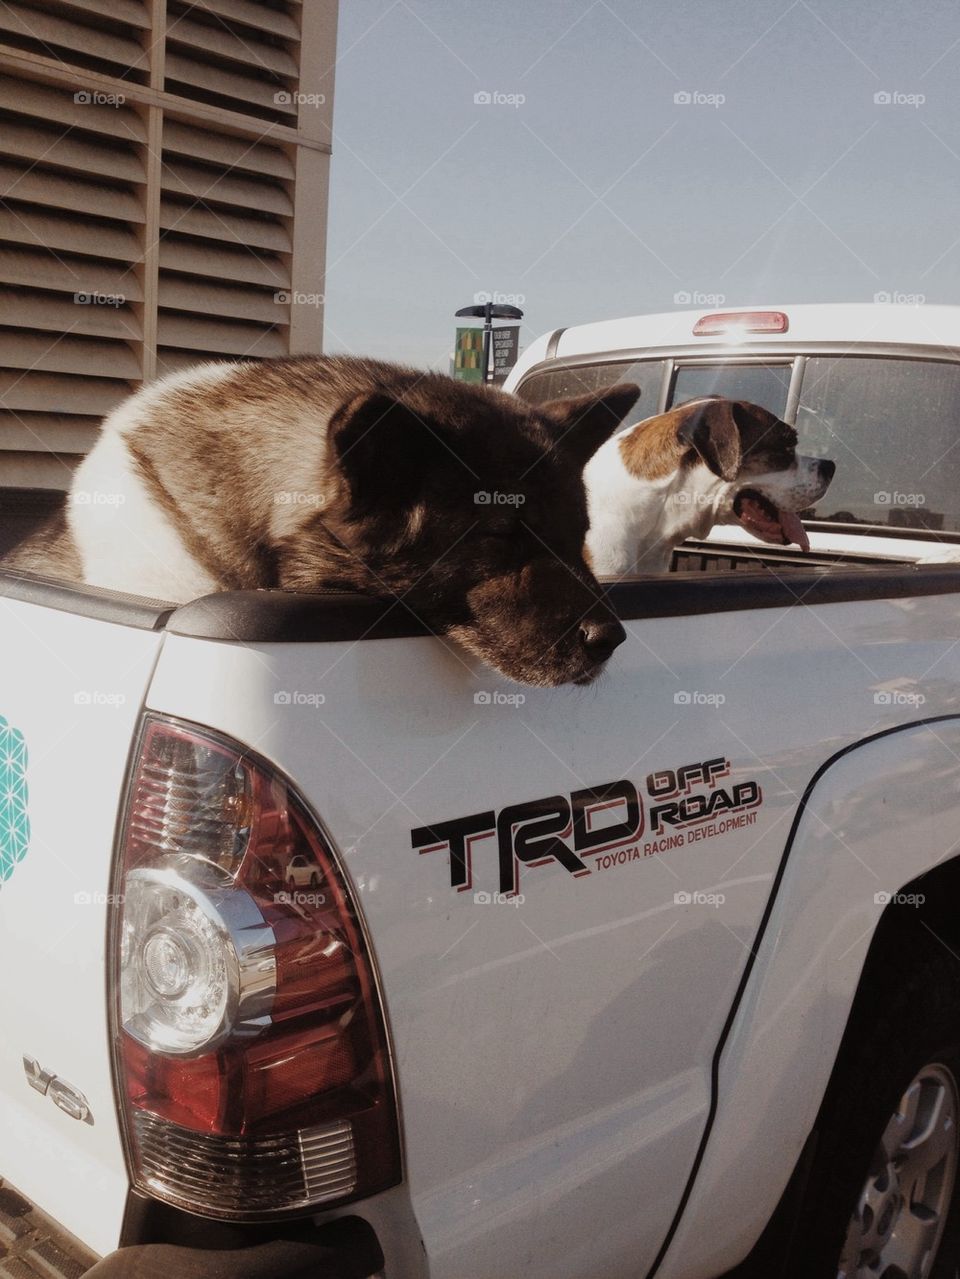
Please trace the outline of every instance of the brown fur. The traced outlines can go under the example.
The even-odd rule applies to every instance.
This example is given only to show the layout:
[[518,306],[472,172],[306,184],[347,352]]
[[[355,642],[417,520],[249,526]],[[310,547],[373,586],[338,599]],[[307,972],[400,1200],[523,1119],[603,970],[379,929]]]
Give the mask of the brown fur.
[[739,472],[758,474],[788,466],[795,453],[797,438],[795,429],[761,407],[748,402],[709,397],[688,402],[644,422],[625,434],[619,446],[626,470],[638,478],[650,480],[664,478],[684,466],[704,461],[725,479],[732,480]]
[[60,510],[50,517],[26,539],[15,546],[4,556],[0,557],[1,566],[41,575],[70,580],[82,580],[82,566],[68,529],[65,510]]
[[690,447],[678,438],[678,430],[682,420],[681,410],[675,410],[649,419],[623,435],[619,447],[624,465],[629,472],[638,478],[649,480],[661,479],[677,471]]

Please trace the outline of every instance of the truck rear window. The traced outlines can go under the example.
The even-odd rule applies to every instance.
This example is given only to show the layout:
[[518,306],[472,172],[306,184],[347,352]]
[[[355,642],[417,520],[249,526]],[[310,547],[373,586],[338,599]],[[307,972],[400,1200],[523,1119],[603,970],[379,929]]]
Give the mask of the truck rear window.
[[[960,363],[899,356],[809,356],[804,363],[796,422],[801,453],[832,458],[837,464],[836,476],[822,501],[803,518],[826,522],[960,534]],[[783,361],[768,364],[702,361],[676,364],[667,405],[679,404],[702,395],[715,394],[756,402],[783,417],[794,356],[785,356]],[[627,425],[656,414],[665,362],[651,359],[588,365],[535,374],[520,387],[520,395],[533,402],[590,391],[617,381],[631,380],[640,383],[643,393]]]
[[661,360],[636,361],[624,361],[560,368],[535,374],[524,381],[518,392],[523,399],[533,404],[542,404],[550,400],[571,397],[592,392],[616,383],[633,382],[641,387],[641,395],[634,408],[624,421],[625,427],[657,414],[665,363]]
[[712,364],[679,365],[675,373],[668,403],[670,407],[703,397],[716,395],[743,400],[759,405],[780,418],[785,414],[793,364],[792,360],[781,363],[763,364]]
[[833,458],[837,464],[836,475],[822,502],[807,517],[819,520],[960,532],[960,364],[903,358],[809,357],[804,368],[797,424],[801,452]]

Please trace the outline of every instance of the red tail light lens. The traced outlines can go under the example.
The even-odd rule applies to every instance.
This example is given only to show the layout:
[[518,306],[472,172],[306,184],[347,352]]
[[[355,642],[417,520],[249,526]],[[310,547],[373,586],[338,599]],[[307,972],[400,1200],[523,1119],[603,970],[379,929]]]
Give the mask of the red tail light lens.
[[121,915],[112,943],[113,1023],[119,1093],[133,1181],[144,1191],[193,1211],[226,1218],[255,1220],[367,1196],[396,1183],[401,1176],[398,1123],[383,1014],[362,924],[332,850],[316,821],[282,777],[235,742],[169,719],[147,716],[139,743],[123,822],[117,872]]
[[709,314],[698,319],[693,329],[693,336],[715,336],[726,335],[737,336],[758,333],[786,333],[789,328],[788,315],[779,311],[739,311]]

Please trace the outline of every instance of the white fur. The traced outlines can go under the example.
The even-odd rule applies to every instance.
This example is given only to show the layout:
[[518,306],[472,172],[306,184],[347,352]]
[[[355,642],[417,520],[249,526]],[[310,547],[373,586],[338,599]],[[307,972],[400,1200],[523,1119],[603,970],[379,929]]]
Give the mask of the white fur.
[[76,471],[68,503],[67,519],[80,556],[84,580],[93,585],[164,600],[183,601],[216,590],[216,583],[188,552],[172,524],[151,497],[133,467],[130,456],[120,433],[110,433],[102,438]]
[[97,442],[75,473],[68,500],[67,519],[80,556],[84,580],[90,584],[152,598],[181,602],[218,589],[215,580],[187,551],[170,520],[151,497],[137,473],[123,437],[140,423],[143,412],[173,387],[218,382],[238,367],[227,363],[209,363],[171,375],[152,384],[120,404],[106,420]]
[[641,480],[627,471],[620,449],[623,434],[611,438],[600,448],[587,465],[583,474],[587,489],[590,525],[587,543],[592,568],[599,577],[662,572],[668,568],[673,548],[690,536],[704,536],[714,524],[732,486],[715,477],[705,466],[695,468],[682,477],[678,471],[658,480]]
[[673,549],[689,538],[703,539],[717,523],[736,523],[732,502],[739,489],[754,488],[766,495],[779,507],[799,511],[812,504],[824,491],[816,459],[799,456],[788,470],[743,478],[731,483],[722,480],[702,464],[657,480],[640,479],[627,470],[620,447],[628,431],[608,439],[588,463],[584,471],[590,522],[586,543],[593,571],[600,577],[623,576],[663,572],[668,570]]

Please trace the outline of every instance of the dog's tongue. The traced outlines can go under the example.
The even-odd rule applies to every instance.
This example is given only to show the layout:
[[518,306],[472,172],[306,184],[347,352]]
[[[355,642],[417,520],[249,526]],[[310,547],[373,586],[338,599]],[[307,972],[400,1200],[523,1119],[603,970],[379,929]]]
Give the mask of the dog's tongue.
[[781,540],[784,545],[795,543],[805,552],[810,550],[809,539],[798,516],[795,512],[779,508],[765,502],[761,503],[748,494],[741,499],[738,519],[747,530],[763,540],[776,543]]
[[787,543],[796,543],[805,553],[810,550],[809,538],[796,512],[778,509],[779,524]]

